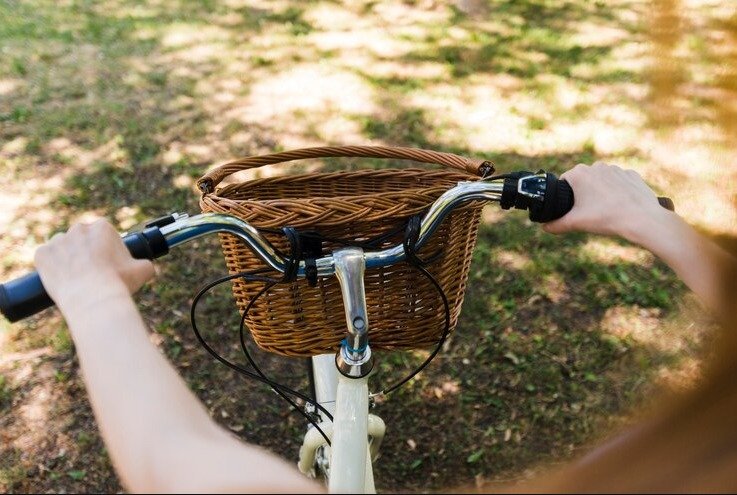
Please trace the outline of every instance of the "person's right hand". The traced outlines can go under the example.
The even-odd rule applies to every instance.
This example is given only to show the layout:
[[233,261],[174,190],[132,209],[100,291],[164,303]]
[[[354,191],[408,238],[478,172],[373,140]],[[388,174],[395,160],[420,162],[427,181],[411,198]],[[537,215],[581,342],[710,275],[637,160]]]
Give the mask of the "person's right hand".
[[152,261],[134,259],[129,253],[117,231],[109,222],[101,219],[89,224],[74,224],[67,233],[59,234],[37,249],[34,261],[39,275],[48,294],[62,310],[64,304],[80,304],[86,301],[97,301],[112,296],[127,295],[136,291],[155,274]]
[[543,225],[545,231],[556,234],[574,231],[582,231],[599,234],[620,236],[635,243],[642,243],[650,227],[663,216],[671,213],[660,205],[656,196],[637,172],[596,161],[592,166],[580,164],[561,175],[560,179],[566,179],[574,192],[574,205],[571,211],[561,218]]

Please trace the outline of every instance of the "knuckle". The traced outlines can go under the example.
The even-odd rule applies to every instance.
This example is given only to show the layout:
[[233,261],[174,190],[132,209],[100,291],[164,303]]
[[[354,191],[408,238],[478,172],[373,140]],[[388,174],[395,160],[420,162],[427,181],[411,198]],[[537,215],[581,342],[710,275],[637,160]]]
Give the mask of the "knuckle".
[[95,221],[93,225],[95,231],[104,234],[108,234],[115,233],[116,231],[113,225],[106,219],[100,218]]
[[587,173],[590,168],[587,164],[579,163],[561,175],[561,178],[571,179],[571,178],[575,179]]
[[47,244],[46,244],[37,248],[34,254],[34,261],[36,262],[41,261],[45,259],[50,248]]
[[577,164],[572,168],[565,173],[569,174],[573,174],[577,175],[585,172],[589,167],[588,165],[582,163],[578,163],[580,164]]

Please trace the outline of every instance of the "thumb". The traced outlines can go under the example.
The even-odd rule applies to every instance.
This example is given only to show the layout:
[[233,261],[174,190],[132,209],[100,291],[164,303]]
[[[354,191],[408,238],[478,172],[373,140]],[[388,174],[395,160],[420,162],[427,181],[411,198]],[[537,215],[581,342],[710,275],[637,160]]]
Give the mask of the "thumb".
[[153,263],[147,259],[136,259],[127,267],[125,275],[126,282],[131,293],[135,292],[146,282],[154,276],[155,272]]

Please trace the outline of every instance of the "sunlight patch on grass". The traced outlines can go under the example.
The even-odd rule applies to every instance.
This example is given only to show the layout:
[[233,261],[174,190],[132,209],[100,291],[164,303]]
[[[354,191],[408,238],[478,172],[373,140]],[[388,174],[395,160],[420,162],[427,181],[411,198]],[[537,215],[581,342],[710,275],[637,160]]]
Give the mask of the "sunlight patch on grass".
[[586,21],[581,21],[575,27],[575,31],[570,38],[572,43],[583,46],[602,46],[617,45],[621,44],[629,39],[630,33],[624,28],[598,22]]
[[29,141],[27,137],[23,136],[19,136],[6,142],[2,146],[2,155],[0,155],[4,158],[8,158],[21,153],[25,150]]
[[710,126],[682,126],[680,131],[662,136],[655,136],[649,141],[651,162],[644,172],[647,179],[660,186],[660,190],[674,198],[676,210],[690,222],[700,226],[716,234],[734,234],[737,230],[737,211],[735,207],[734,191],[737,190],[737,154],[724,148],[714,141],[717,135],[717,130]]
[[330,2],[318,2],[307,9],[302,17],[315,28],[326,31],[351,31],[364,28],[373,24],[373,20],[369,16],[363,15],[350,5],[341,5]]
[[391,0],[374,4],[371,12],[376,15],[378,22],[382,21],[391,25],[402,24],[409,25],[417,23],[432,24],[444,24],[448,22],[450,18],[451,12],[445,5],[432,3],[416,7],[408,3],[395,0]]
[[12,377],[12,382],[19,382],[23,376],[28,376],[34,385],[17,407],[17,417],[20,424],[18,428],[23,432],[12,440],[12,445],[16,448],[23,450],[29,450],[39,443],[47,433],[46,428],[50,420],[53,403],[52,397],[53,393],[53,380],[48,379],[53,376],[53,369],[48,363],[40,366],[34,366],[32,361],[26,361],[19,372]]
[[373,93],[370,87],[357,76],[347,72],[340,72],[317,65],[300,65],[253,85],[248,100],[247,106],[233,111],[229,118],[241,117],[248,121],[268,121],[273,119],[286,117],[297,111],[308,112],[323,112],[329,109],[334,113],[368,114],[376,110],[373,101]]
[[504,220],[507,213],[499,208],[490,206],[489,206],[482,209],[481,222],[485,225],[492,225]]
[[505,250],[500,250],[496,252],[495,259],[498,264],[508,270],[521,271],[532,267],[532,261],[529,256],[517,251]]
[[653,254],[643,249],[633,245],[623,245],[610,238],[600,237],[591,237],[581,248],[581,253],[596,262],[607,265],[611,265],[624,262],[645,267],[651,266],[655,258]]
[[674,365],[663,366],[658,369],[655,377],[653,386],[657,388],[679,392],[686,392],[692,390],[699,382],[703,375],[703,361],[692,357],[687,356],[674,366]]
[[635,306],[616,306],[608,309],[602,318],[600,325],[603,331],[620,339],[631,339],[639,343],[654,346],[662,351],[670,351],[674,350],[663,341],[660,329],[662,311],[658,308],[643,308]]
[[351,51],[356,51],[360,50],[376,58],[390,58],[399,57],[408,53],[414,48],[414,43],[393,37],[390,32],[383,29],[373,27],[348,31],[332,31],[316,32],[309,35],[306,39],[317,48],[324,51],[330,50]]
[[223,109],[223,118],[246,125],[254,125],[271,129],[282,137],[279,143],[283,148],[335,141],[346,142],[363,140],[360,128],[353,119],[357,116],[370,115],[378,110],[374,102],[374,90],[359,76],[351,72],[334,70],[318,64],[302,64],[253,84],[248,95]]
[[22,79],[16,78],[4,78],[0,80],[0,96],[5,96],[9,95],[14,92],[21,87],[25,85],[25,83]]
[[143,217],[139,206],[124,206],[117,210],[114,216],[118,226],[121,230],[126,231],[142,221]]
[[5,251],[3,258],[3,265],[7,268],[15,268],[10,273],[19,274],[32,264],[33,256],[38,245],[48,239],[53,231],[58,212],[52,206],[56,197],[63,188],[63,173],[49,177],[36,177],[28,178],[23,181],[23,190],[18,190],[13,195],[0,195],[0,225],[4,225],[3,234],[3,240]]
[[514,150],[520,140],[519,136],[524,134],[526,119],[513,113],[509,100],[492,86],[481,84],[460,86],[453,84],[438,84],[410,96],[410,102],[413,106],[425,109],[431,118],[437,118],[445,128],[444,136],[439,136],[442,141],[449,144],[461,141],[471,150],[481,150],[492,149],[496,151]]
[[[672,365],[677,370],[682,359],[695,359],[700,361],[703,357],[704,343],[712,339],[717,329],[713,318],[705,312],[702,304],[694,294],[686,293],[677,301],[678,311],[670,311],[644,304],[621,304],[610,307],[603,317],[601,328],[614,336],[620,331],[624,341],[639,342],[660,353],[663,359],[664,368]],[[650,289],[658,290],[660,286]],[[655,319],[659,320],[656,325]]]
[[188,54],[192,50],[202,46],[216,46],[214,42],[225,42],[231,39],[233,33],[226,29],[215,26],[204,26],[201,24],[191,24],[177,23],[167,26],[163,31],[161,39],[161,43],[164,48],[187,48]]

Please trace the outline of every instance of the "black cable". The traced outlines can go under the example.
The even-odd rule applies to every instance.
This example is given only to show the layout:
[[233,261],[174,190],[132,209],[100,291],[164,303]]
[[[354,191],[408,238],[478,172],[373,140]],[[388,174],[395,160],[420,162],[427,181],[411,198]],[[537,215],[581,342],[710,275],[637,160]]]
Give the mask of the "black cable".
[[[427,261],[421,259],[415,252],[415,245],[418,238],[421,224],[419,215],[411,218],[405,227],[398,228],[363,242],[358,242],[332,238],[315,233],[300,233],[295,229],[287,227],[279,231],[261,229],[267,232],[284,234],[290,242],[291,252],[286,258],[285,274],[281,280],[259,275],[270,271],[267,268],[225,276],[208,284],[199,291],[193,300],[191,308],[191,322],[196,337],[206,350],[221,363],[246,376],[268,385],[294,409],[305,417],[320,433],[330,446],[330,440],[314,419],[295,403],[287,394],[297,397],[314,406],[333,422],[333,416],[315,400],[268,378],[254,361],[246,345],[245,338],[245,319],[255,301],[279,282],[292,282],[296,279],[302,254],[302,246],[301,237],[348,246],[371,248],[395,236],[404,228],[405,232],[403,246],[408,264],[422,273],[433,285],[442,299],[445,312],[445,326],[441,337],[434,350],[426,360],[409,375],[397,383],[375,395],[385,395],[396,390],[408,382],[424,369],[440,351],[450,332],[450,310],[447,298],[441,286],[424,266],[439,256],[441,252],[436,253]],[[229,361],[220,355],[207,344],[196,325],[196,306],[203,295],[214,287],[235,278],[253,281],[261,281],[266,284],[249,302],[242,314],[239,327],[239,335],[242,352],[256,372],[255,374]],[[504,177],[496,175],[495,179]]]
[[[424,266],[428,262],[419,258],[415,251],[415,244],[418,237],[419,229],[418,222],[414,219],[419,219],[419,217],[413,217],[408,223],[405,238],[403,245],[408,264],[422,273],[433,285],[442,299],[445,315],[445,323],[443,332],[434,350],[426,360],[409,375],[397,383],[375,395],[385,395],[395,391],[408,382],[418,374],[432,361],[442,348],[450,332],[450,311],[448,299],[445,293],[440,285]],[[437,257],[437,253],[433,257]]]
[[[196,325],[196,308],[203,295],[216,286],[230,280],[237,278],[253,281],[261,281],[267,283],[266,289],[281,281],[270,277],[264,277],[257,274],[268,270],[263,269],[249,273],[243,272],[222,277],[209,283],[200,290],[193,299],[190,312],[191,323],[195,336],[208,353],[221,363],[243,375],[268,385],[283,397],[283,393],[288,393],[305,401],[312,404],[332,421],[333,417],[325,408],[316,401],[292,389],[267,378],[259,371],[260,375],[253,373],[223,357],[207,344]],[[299,412],[304,415],[307,420],[316,427],[330,445],[330,440],[316,422],[305,412],[290,400],[290,404]],[[249,310],[257,298],[252,298],[248,306]],[[262,290],[257,296],[266,291]],[[244,311],[244,315],[248,313]]]
[[[243,312],[240,322],[239,329],[239,335],[241,347],[243,352],[250,364],[254,369],[262,378],[267,379],[267,378],[253,359],[246,346],[245,337],[245,319],[250,309],[257,299],[280,281],[277,281],[266,284],[262,290],[252,298],[248,305]],[[272,386],[272,390],[286,401],[296,410],[303,414],[308,420],[321,434],[326,440],[328,445],[331,445],[330,440],[314,419],[305,412],[291,399],[277,387]],[[327,414],[331,422],[333,420],[332,415],[328,414]]]
[[201,335],[196,323],[196,308],[199,301],[203,295],[214,287],[227,281],[240,277],[248,280],[263,281],[268,283],[275,282],[279,282],[279,280],[267,277],[253,277],[248,273],[239,273],[222,277],[208,284],[199,291],[193,300],[190,313],[193,329],[196,336],[200,342],[210,354],[223,364],[249,377],[268,385],[277,387],[282,390],[290,394],[314,405],[324,413],[332,421],[331,414],[312,399],[297,391],[268,379],[255,374],[231,362],[224,358],[210,347]]
[[[421,226],[421,215],[415,215],[409,219],[405,226],[401,226],[377,237],[364,242],[355,242],[326,237],[312,232],[298,233],[297,237],[301,236],[335,243],[341,245],[369,248],[398,234],[401,230],[405,231],[403,246],[407,264],[421,272],[433,285],[442,299],[445,316],[445,323],[442,335],[433,351],[425,361],[406,377],[397,383],[375,395],[385,395],[398,389],[424,370],[441,350],[450,332],[450,312],[449,303],[444,291],[438,282],[428,271],[425,266],[438,258],[442,253],[441,249],[425,260],[419,257],[416,252],[416,243],[419,238]],[[285,228],[282,232],[287,236],[294,251],[295,242],[293,230],[288,233]],[[244,348],[247,357],[254,368],[255,365]],[[493,178],[503,178],[506,176],[496,176]],[[268,232],[277,233],[277,231],[266,230]]]

